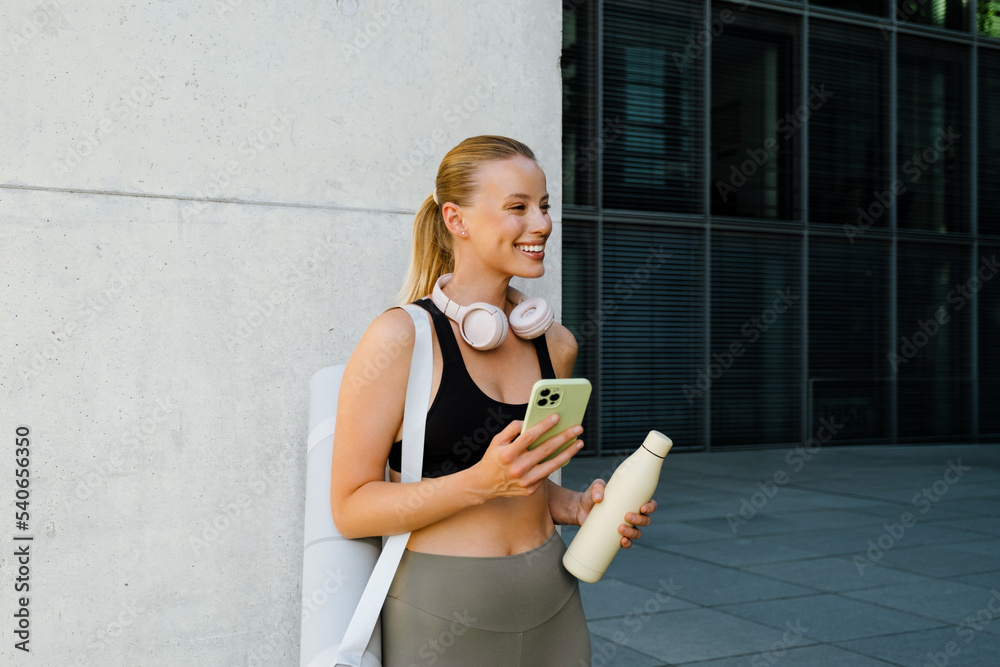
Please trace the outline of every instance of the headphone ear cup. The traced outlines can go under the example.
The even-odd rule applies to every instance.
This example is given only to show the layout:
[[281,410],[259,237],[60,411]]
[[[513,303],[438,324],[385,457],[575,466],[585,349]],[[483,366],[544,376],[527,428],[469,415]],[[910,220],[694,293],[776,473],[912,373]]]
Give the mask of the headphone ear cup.
[[487,350],[495,348],[502,344],[507,335],[508,325],[505,315],[501,310],[491,305],[485,304],[479,305],[473,304],[466,312],[460,323],[460,330],[465,341],[474,348],[480,350]]
[[516,335],[523,339],[533,339],[545,333],[551,326],[554,320],[554,312],[550,305],[540,297],[535,297],[524,300],[512,310],[510,317],[510,325]]

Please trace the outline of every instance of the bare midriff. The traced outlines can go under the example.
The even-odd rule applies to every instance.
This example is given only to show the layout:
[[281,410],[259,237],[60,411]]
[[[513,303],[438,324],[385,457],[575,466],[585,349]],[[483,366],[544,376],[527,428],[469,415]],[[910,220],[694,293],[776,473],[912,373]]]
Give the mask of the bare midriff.
[[[540,545],[551,535],[554,525],[548,507],[547,487],[544,483],[532,496],[513,498],[504,497],[491,499],[480,505],[470,506],[440,521],[412,532],[407,545],[407,550],[442,555],[484,557],[507,556],[527,551]],[[399,483],[400,477],[398,472],[390,470],[390,481]]]

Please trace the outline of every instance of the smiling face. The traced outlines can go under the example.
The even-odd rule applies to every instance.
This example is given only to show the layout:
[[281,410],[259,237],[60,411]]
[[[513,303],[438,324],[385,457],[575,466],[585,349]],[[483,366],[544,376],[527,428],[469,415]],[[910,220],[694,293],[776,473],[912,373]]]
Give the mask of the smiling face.
[[545,174],[535,161],[520,155],[507,159],[488,162],[479,167],[476,174],[477,192],[471,205],[461,207],[460,222],[453,227],[463,242],[456,244],[456,263],[470,261],[477,262],[482,270],[503,275],[536,278],[545,274],[543,264],[545,244],[552,230]]

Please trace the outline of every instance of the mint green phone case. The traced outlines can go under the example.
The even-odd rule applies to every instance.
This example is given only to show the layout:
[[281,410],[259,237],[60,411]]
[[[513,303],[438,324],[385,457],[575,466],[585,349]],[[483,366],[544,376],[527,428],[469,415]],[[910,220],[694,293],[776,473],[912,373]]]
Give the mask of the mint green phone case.
[[[543,443],[550,438],[575,425],[581,424],[592,389],[591,383],[587,379],[579,378],[567,378],[563,379],[541,379],[534,384],[525,417],[522,432],[555,413],[561,417],[554,427],[545,432],[528,447],[529,450]],[[578,439],[574,437],[544,460],[549,461]]]

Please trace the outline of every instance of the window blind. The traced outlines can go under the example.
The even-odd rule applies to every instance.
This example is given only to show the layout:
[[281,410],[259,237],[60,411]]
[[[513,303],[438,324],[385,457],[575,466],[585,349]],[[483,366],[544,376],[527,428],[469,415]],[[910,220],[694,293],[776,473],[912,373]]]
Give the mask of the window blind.
[[970,47],[903,35],[898,38],[898,145],[897,163],[898,177],[907,189],[899,198],[897,205],[899,228],[944,232],[969,232],[969,179],[970,143],[968,113]]
[[971,303],[955,289],[970,279],[968,247],[899,242],[898,247],[898,280],[897,363],[888,369],[897,373],[899,403],[898,430],[900,437],[918,439],[967,435],[971,432],[969,403],[970,397],[970,325]]
[[700,369],[711,389],[711,441],[713,447],[787,443],[800,440],[801,404],[801,321],[803,304],[801,286],[801,238],[794,236],[712,231],[711,301],[711,360],[707,368]]
[[603,148],[603,206],[608,208],[696,214],[702,210],[702,134],[700,130],[703,89],[704,50],[695,41],[704,30],[704,15],[701,3],[672,0],[627,0],[604,4],[603,113],[595,139]]
[[890,192],[888,136],[888,44],[878,31],[814,20],[810,25],[809,87],[825,87],[831,95],[823,108],[809,118],[809,221],[857,226],[859,233],[870,227],[889,227],[888,207],[881,202],[888,199],[892,207],[895,195]]
[[813,236],[809,243],[809,312],[808,316],[809,366],[807,396],[811,418],[810,432],[816,432],[823,418],[836,418],[844,427],[837,440],[874,440],[890,437],[890,387],[886,353],[890,345],[890,243],[859,240],[852,244],[843,237],[827,238]]

